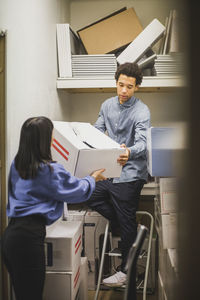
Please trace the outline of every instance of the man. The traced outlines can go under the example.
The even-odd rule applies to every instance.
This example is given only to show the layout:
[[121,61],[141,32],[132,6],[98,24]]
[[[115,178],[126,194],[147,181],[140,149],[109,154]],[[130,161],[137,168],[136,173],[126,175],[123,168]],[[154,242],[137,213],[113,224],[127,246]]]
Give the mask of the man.
[[126,280],[125,268],[128,252],[136,237],[137,233],[136,210],[137,212],[140,193],[142,188],[147,179],[146,144],[146,133],[147,129],[150,125],[150,113],[148,107],[140,100],[134,96],[134,92],[138,90],[138,88],[142,81],[142,74],[136,63],[126,63],[119,66],[115,74],[117,89],[117,96],[108,99],[102,104],[98,118],[94,126],[98,129],[103,132],[107,131],[108,135],[114,140],[120,144],[125,148],[125,152],[118,158],[118,162],[123,166],[120,178],[110,178],[104,181],[98,182],[89,202],[89,207],[97,211],[111,222],[111,228],[119,228],[120,232],[121,241],[122,259],[121,270],[115,274],[103,280],[103,283],[110,286],[121,286]]

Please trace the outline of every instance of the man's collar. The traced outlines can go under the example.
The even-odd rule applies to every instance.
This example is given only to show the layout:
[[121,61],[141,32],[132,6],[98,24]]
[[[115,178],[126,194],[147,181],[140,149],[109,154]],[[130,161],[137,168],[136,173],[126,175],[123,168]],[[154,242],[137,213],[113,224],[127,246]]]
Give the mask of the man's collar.
[[122,104],[120,104],[118,96],[117,97],[118,104],[124,107],[129,107],[133,105],[134,103],[136,98],[133,96]]

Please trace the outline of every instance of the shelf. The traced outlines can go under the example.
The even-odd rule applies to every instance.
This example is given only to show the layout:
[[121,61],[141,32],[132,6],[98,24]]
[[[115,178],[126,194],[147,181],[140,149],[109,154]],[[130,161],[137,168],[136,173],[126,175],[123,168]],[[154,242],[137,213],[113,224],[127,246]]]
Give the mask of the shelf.
[[[57,89],[65,89],[72,93],[75,92],[116,92],[116,83],[114,79],[110,78],[57,78]],[[185,79],[183,76],[167,76],[163,77],[153,76],[144,77],[141,85],[139,89],[140,92],[147,92],[170,91],[174,89],[186,86]]]
[[141,196],[145,196],[150,195],[155,196],[157,194],[158,184],[154,182],[150,182],[145,184],[144,183],[143,189],[141,191]]

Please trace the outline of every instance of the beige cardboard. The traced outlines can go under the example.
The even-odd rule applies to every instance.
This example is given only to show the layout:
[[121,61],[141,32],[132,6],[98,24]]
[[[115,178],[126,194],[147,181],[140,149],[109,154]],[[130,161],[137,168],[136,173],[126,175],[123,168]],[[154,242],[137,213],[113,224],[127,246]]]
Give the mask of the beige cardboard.
[[117,49],[127,45],[131,42],[141,33],[143,29],[139,19],[138,18],[134,9],[130,8],[120,13],[115,15],[114,15],[85,28],[81,29],[77,32],[81,39],[88,54],[102,54],[111,52]]

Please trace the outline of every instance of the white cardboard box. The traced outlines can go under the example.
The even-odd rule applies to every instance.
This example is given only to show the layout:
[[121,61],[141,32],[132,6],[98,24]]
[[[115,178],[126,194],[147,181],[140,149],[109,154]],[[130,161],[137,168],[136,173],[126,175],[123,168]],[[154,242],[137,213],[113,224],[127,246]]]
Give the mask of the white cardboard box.
[[151,176],[164,177],[169,177],[174,176],[176,171],[175,168],[175,156],[176,152],[179,148],[179,140],[178,131],[176,128],[164,127],[152,127],[147,129],[147,161],[148,171]]
[[175,177],[168,177],[158,178],[157,176],[158,187],[156,190],[155,205],[154,207],[158,207],[158,213],[161,214],[176,213],[178,210],[178,202],[177,183],[177,178]]
[[54,136],[52,146],[52,157],[66,168],[71,174],[81,178],[82,177],[89,175],[94,171],[98,169],[104,168],[107,170],[103,173],[107,177],[120,177],[122,167],[117,162],[117,157],[125,151],[119,144],[97,129],[89,123],[71,122],[66,122],[54,121]]
[[95,258],[99,258],[99,254],[100,248],[99,242],[100,236],[104,234],[105,233],[105,229],[107,222],[107,220],[97,212],[93,211],[88,211],[85,216],[84,230],[85,234],[85,254],[89,260],[95,261]]
[[47,271],[46,274],[44,290],[44,300],[53,300],[57,299],[62,300],[73,300],[77,299],[77,295],[79,290],[80,282],[80,266],[77,266],[76,270],[73,271],[75,272],[57,272]]
[[79,291],[80,295],[80,300],[88,300],[88,262],[87,257],[81,257],[81,261],[80,276],[80,287]]
[[171,248],[177,248],[177,214],[175,213],[171,213],[169,214],[163,214],[161,215],[162,223],[162,229],[163,247],[164,249]]
[[137,37],[133,40],[117,58],[118,64],[122,64],[126,62],[135,62],[139,60],[145,53],[145,52],[157,42],[164,32],[165,31],[165,27],[156,19],[154,19]]
[[158,199],[155,196],[154,201],[154,207],[155,223],[155,227],[159,235],[161,245],[162,244],[163,249],[173,248],[177,248],[177,231],[178,215],[176,212],[170,213],[162,213],[161,215],[161,212]]
[[173,213],[177,212],[177,194],[174,192],[163,192],[160,196],[160,204],[161,214]]
[[161,240],[162,248],[164,249],[173,248],[177,248],[177,214],[175,213],[171,213],[167,214],[164,214],[160,215],[158,214],[155,216],[156,228],[159,234]]
[[81,221],[64,221],[59,219],[59,220],[51,225],[46,227],[46,233],[45,244],[47,248],[46,255],[47,264],[46,269],[48,271],[73,271],[79,266],[80,266],[82,246],[82,237],[83,225]]

